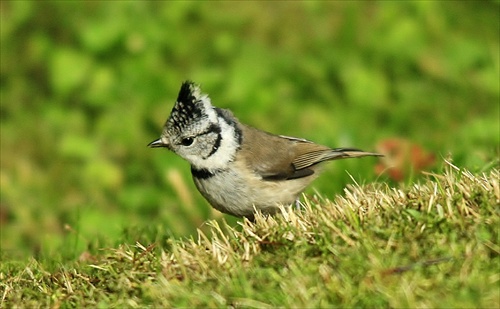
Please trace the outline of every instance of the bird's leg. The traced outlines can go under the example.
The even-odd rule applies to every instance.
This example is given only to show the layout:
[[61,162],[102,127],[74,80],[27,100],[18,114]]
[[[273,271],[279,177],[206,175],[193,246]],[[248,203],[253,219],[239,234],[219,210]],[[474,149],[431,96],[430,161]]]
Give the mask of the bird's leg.
[[300,200],[297,198],[295,201],[295,209],[298,211],[302,210],[300,209],[303,208],[301,202],[300,204]]

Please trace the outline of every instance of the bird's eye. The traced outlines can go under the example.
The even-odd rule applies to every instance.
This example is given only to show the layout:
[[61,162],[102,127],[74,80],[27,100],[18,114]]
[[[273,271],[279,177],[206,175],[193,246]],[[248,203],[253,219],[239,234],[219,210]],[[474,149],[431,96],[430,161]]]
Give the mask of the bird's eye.
[[184,146],[189,146],[193,143],[194,139],[192,137],[188,137],[186,138],[185,138],[181,140],[181,144]]

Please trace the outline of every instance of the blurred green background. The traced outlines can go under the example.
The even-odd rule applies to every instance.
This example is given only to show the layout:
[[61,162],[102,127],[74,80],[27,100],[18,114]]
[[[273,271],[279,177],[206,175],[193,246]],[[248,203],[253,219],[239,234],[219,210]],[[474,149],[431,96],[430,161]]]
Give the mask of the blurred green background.
[[[158,137],[176,98],[181,82],[190,79],[200,84],[216,106],[231,109],[242,121],[270,132],[306,138],[334,147],[351,146],[374,151],[383,140],[399,138],[419,146],[435,156],[438,163],[450,153],[456,165],[478,171],[487,166],[498,164],[499,126],[499,67],[500,6],[498,1],[276,2],[203,2],[193,1],[147,2],[90,1],[86,2],[40,1],[1,1],[1,185],[0,214],[2,259],[10,259],[61,253],[71,258],[84,251],[126,242],[192,235],[206,219],[222,217],[201,198],[191,181],[188,164],[168,151],[146,148],[147,143]],[[343,186],[352,182],[346,170],[360,183],[393,180],[375,173],[376,158],[330,162],[325,173],[307,192],[317,191],[329,198],[342,193]]]

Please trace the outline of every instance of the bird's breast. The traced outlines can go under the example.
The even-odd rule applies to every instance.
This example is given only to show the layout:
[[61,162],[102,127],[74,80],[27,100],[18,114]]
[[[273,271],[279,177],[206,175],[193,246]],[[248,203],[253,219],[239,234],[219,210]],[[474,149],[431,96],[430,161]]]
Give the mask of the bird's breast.
[[245,165],[240,162],[231,162],[227,169],[212,171],[203,171],[192,169],[193,178],[196,186],[200,192],[212,206],[222,212],[237,216],[251,216],[254,212],[254,207],[264,213],[272,213],[276,212],[279,204],[288,205],[293,203],[304,189],[316,176],[297,179],[277,181],[272,181],[264,180]]

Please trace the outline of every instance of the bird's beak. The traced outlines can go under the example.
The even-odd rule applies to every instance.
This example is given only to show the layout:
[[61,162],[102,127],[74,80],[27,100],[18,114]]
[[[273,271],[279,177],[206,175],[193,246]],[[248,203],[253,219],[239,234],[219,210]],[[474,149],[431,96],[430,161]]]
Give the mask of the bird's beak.
[[153,148],[162,148],[160,147],[168,148],[168,144],[164,143],[160,137],[159,139],[155,140],[148,144],[148,147]]

